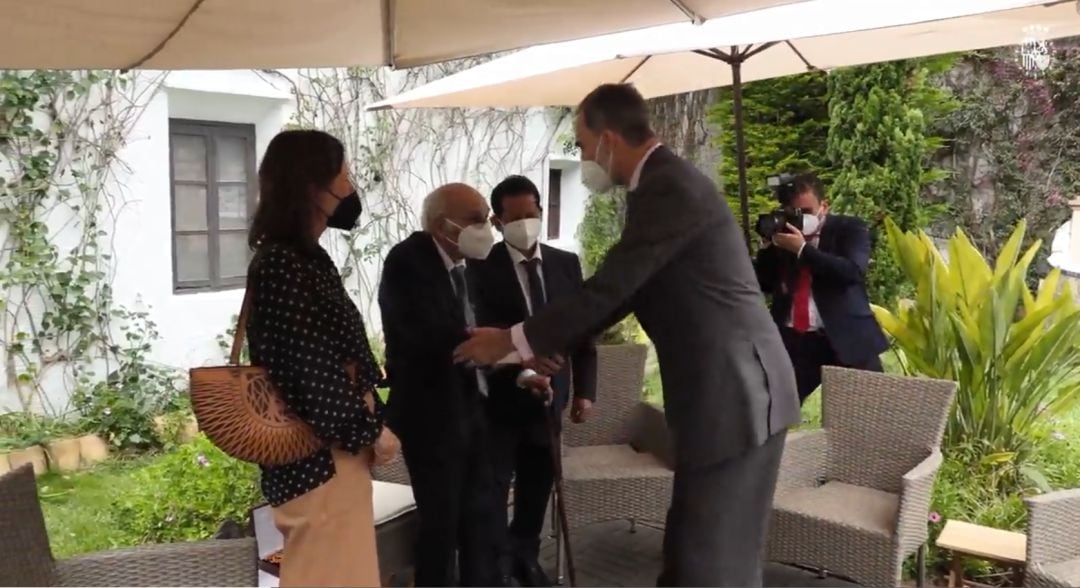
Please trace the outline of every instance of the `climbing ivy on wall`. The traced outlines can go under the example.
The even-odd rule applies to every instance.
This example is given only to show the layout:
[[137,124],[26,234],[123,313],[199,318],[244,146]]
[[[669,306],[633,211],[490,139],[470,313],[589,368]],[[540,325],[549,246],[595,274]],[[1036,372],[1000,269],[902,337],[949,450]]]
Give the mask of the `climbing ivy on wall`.
[[943,121],[942,132],[953,139],[939,160],[942,165],[955,171],[949,182],[932,194],[934,200],[948,207],[951,213],[940,218],[935,231],[945,235],[960,226],[987,257],[994,258],[1017,222],[1024,218],[1028,227],[1025,240],[1044,242],[1031,277],[1034,282],[1049,268],[1045,262],[1055,231],[1069,217],[1068,200],[1076,197],[1080,184],[1080,53],[1080,40],[1070,39],[1056,41],[1049,68],[1042,72],[1023,72],[1012,49],[982,51],[963,56],[945,82],[959,99],[959,107]]
[[121,397],[133,405],[174,387],[170,375],[153,367],[147,359],[156,331],[146,310],[125,308],[114,301],[111,285],[112,254],[111,239],[112,222],[126,199],[113,175],[123,166],[118,155],[157,82],[137,84],[132,76],[102,71],[0,71],[0,341],[7,390],[15,391],[22,409],[64,414],[69,407],[54,404],[44,388],[45,381],[61,384],[69,396],[91,409],[100,402]]

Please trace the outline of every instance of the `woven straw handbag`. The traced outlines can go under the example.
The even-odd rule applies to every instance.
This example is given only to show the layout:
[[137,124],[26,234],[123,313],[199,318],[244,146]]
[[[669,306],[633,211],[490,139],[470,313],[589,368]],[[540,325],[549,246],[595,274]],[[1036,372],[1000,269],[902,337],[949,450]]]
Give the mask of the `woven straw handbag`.
[[231,349],[229,365],[190,369],[190,394],[192,407],[199,427],[211,442],[227,454],[240,460],[268,466],[284,465],[312,455],[323,446],[309,426],[289,411],[263,368],[239,365],[252,299],[252,287],[246,290]]

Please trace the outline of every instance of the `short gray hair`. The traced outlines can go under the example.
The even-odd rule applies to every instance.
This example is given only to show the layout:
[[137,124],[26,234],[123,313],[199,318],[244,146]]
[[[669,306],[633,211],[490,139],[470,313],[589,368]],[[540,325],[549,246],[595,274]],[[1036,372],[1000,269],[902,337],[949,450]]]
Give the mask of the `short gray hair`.
[[446,211],[445,185],[434,190],[425,197],[422,206],[421,226],[423,231],[430,233],[435,230],[437,221],[444,216]]

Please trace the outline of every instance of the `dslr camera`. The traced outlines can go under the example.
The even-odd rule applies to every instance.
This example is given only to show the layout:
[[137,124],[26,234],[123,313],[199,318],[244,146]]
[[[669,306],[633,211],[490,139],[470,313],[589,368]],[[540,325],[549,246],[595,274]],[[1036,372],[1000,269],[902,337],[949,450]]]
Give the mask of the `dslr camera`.
[[775,196],[782,206],[768,213],[759,216],[755,225],[755,230],[763,239],[770,240],[777,233],[784,232],[788,223],[800,231],[802,227],[803,211],[784,205],[792,200],[794,196],[794,187],[795,174],[784,173],[767,178],[768,185],[773,189]]

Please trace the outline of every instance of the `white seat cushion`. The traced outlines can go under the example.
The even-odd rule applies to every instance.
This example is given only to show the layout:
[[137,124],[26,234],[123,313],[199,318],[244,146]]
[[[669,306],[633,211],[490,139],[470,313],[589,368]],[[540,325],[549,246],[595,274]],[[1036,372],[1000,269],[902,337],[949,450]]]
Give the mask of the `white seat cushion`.
[[899,503],[898,495],[864,487],[837,482],[829,482],[821,486],[813,488],[793,488],[778,494],[774,501],[774,509],[784,512],[891,536],[896,525]]
[[376,526],[382,525],[414,510],[416,506],[411,486],[381,481],[373,480],[373,492],[374,522]]

